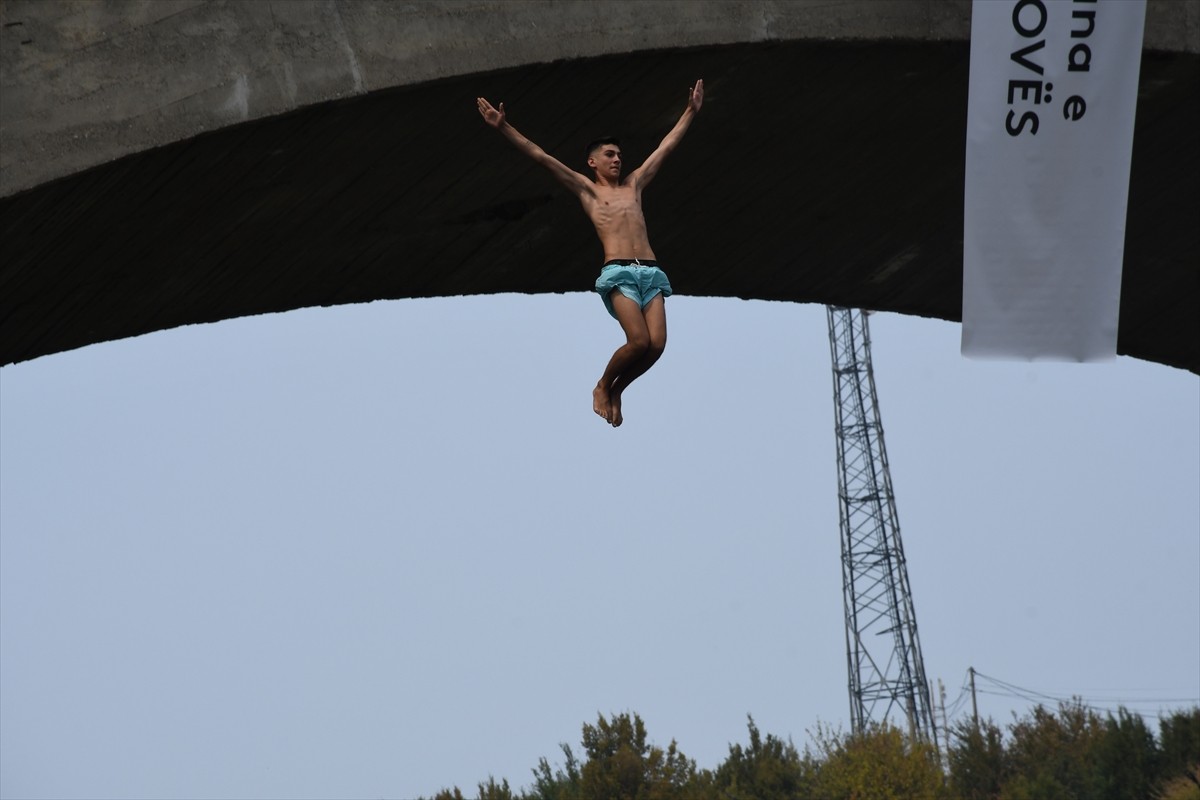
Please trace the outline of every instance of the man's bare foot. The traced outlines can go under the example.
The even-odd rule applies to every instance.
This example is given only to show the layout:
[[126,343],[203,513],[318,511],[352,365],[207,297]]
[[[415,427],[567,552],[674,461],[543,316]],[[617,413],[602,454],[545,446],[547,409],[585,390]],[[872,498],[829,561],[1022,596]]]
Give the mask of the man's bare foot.
[[621,408],[622,397],[621,393],[617,392],[610,395],[610,401],[611,415],[609,420],[613,427],[618,427],[623,423],[623,418]]
[[611,423],[612,407],[608,391],[604,387],[597,385],[593,391],[593,409],[595,413],[603,418]]

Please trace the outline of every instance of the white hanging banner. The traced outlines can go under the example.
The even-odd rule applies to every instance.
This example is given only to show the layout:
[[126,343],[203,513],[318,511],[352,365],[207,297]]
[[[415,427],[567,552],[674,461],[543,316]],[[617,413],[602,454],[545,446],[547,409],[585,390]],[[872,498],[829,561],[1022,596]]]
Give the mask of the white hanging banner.
[[973,0],[965,182],[962,354],[971,357],[1089,361],[1115,357],[1130,164],[1146,0]]

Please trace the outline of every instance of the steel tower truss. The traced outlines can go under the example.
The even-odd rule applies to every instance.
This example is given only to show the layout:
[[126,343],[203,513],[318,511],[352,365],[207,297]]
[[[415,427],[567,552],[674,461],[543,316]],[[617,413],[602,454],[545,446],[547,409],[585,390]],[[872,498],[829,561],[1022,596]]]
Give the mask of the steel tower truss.
[[921,653],[872,370],[867,313],[861,310],[827,307],[833,369],[838,463],[842,568],[852,732],[861,732],[874,723],[900,724],[901,713],[911,735],[935,744],[937,740],[932,705]]

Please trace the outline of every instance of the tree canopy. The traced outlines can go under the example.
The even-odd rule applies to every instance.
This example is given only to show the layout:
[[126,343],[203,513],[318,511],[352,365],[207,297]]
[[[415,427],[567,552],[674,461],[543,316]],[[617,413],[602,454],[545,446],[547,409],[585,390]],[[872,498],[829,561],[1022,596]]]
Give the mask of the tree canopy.
[[[747,722],[748,742],[730,744],[726,759],[712,769],[701,769],[671,740],[665,748],[653,743],[640,716],[626,711],[582,725],[582,761],[566,743],[560,745],[563,761],[555,766],[544,756],[532,771],[533,783],[520,792],[491,777],[478,785],[473,800],[914,800],[1200,800],[1200,707],[1164,714],[1154,732],[1144,718],[1123,708],[1103,715],[1077,701],[1049,709],[1039,705],[1003,730],[991,719],[953,723],[948,752],[886,724],[853,735],[818,724],[802,752],[789,740],[761,732],[751,716]],[[430,800],[469,800],[458,787],[441,791]]]

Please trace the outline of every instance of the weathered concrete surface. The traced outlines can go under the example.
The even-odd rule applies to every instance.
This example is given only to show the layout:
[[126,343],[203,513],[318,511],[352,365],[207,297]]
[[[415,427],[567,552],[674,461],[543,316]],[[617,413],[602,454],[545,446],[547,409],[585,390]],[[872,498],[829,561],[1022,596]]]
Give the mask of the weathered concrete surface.
[[[155,0],[51,3],[5,0],[0,12],[0,364],[176,325],[293,308],[394,297],[586,290],[601,254],[588,225],[570,198],[481,124],[471,101],[479,93],[506,102],[514,124],[568,163],[579,164],[578,149],[595,132],[620,131],[634,164],[675,121],[689,83],[703,75],[709,92],[703,115],[646,199],[653,241],[679,292],[853,305],[958,319],[961,305],[961,193],[970,5],[963,0],[612,3]],[[1136,132],[1119,349],[1126,354],[1200,370],[1197,275],[1200,1],[1150,0]]]
[[[431,0],[403,3],[390,0],[7,0],[0,5],[2,89],[6,107],[0,117],[0,197],[129,154],[241,122],[268,117],[322,102],[394,87],[539,63],[632,52],[758,42],[817,41],[963,41],[969,38],[970,8],[968,0],[632,0],[600,3],[589,0]],[[1147,16],[1146,49],[1167,52],[1200,52],[1200,1],[1151,0]]]

